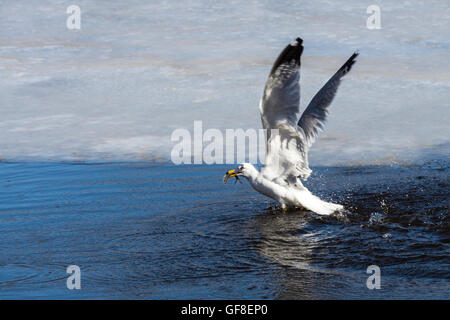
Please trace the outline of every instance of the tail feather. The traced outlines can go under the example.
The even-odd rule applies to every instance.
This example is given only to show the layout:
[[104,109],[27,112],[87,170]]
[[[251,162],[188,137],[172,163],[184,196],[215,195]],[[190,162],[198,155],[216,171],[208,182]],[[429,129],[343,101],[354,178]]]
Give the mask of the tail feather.
[[305,208],[318,214],[323,215],[328,215],[345,208],[341,205],[328,202],[322,200],[316,196],[312,194],[309,190],[305,189],[301,194],[298,200],[300,205]]

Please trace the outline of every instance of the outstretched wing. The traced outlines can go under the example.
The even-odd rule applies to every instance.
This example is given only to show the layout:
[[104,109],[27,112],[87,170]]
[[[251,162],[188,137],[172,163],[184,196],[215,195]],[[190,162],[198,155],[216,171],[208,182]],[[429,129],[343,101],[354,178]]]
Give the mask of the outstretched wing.
[[260,104],[260,109],[263,126],[265,129],[276,128],[282,123],[288,123],[293,126],[295,126],[298,118],[300,97],[299,75],[300,63],[300,58],[303,51],[302,39],[297,38],[294,42],[290,43],[281,53],[275,62],[269,75],[264,91],[263,97]]
[[303,51],[302,39],[298,38],[283,50],[275,62],[271,71],[265,87],[263,97],[260,104],[260,110],[263,127],[267,130],[266,153],[265,165],[262,172],[268,179],[281,179],[286,182],[298,180],[295,178],[300,176],[306,178],[310,173],[307,162],[306,151],[303,140],[297,126],[297,121],[299,114],[300,90],[299,80],[300,78],[300,58]]
[[298,122],[298,126],[300,127],[305,139],[308,149],[317,137],[320,131],[322,130],[325,123],[328,112],[328,108],[335,96],[342,77],[351,70],[352,65],[356,62],[355,58],[359,55],[355,52],[344,64],[317,93],[306,108]]
[[262,172],[265,177],[281,183],[302,185],[297,178],[307,179],[311,172],[308,163],[308,150],[322,128],[325,122],[328,111],[327,109],[334,97],[342,77],[349,72],[358,54],[354,53],[347,61],[314,97],[298,121],[300,97],[300,87],[299,83],[300,75],[300,58],[303,51],[302,40],[298,38],[285,48],[275,62],[268,78],[260,105],[260,109],[263,126],[267,130],[266,153],[265,165]]

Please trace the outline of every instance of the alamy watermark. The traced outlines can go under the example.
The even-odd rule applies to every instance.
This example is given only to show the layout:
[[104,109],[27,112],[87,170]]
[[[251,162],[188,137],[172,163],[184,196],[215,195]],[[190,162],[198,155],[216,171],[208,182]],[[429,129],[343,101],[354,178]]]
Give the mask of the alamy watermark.
[[[234,164],[246,162],[255,163],[265,163],[266,146],[267,132],[273,137],[278,135],[279,129],[271,129],[268,131],[264,129],[226,129],[223,131],[214,128],[210,128],[204,131],[202,121],[194,121],[194,126],[193,133],[186,129],[180,128],[173,131],[171,135],[171,141],[176,143],[172,149],[171,154],[171,160],[175,165],[184,164]],[[276,159],[271,159],[271,161],[276,161]]]
[[66,285],[69,290],[72,290],[77,289],[77,290],[81,289],[81,270],[79,266],[75,265],[71,265],[66,268],[66,273],[71,275],[67,278],[66,283]]
[[71,5],[66,9],[66,13],[71,15],[67,18],[66,23],[66,27],[70,30],[77,30],[81,29],[81,10],[79,6],[77,5]]
[[367,18],[366,25],[369,30],[381,29],[381,10],[379,6],[377,5],[371,5],[367,7],[366,13],[371,15]]
[[368,265],[366,272],[367,274],[371,274],[368,278],[366,282],[366,284],[367,288],[371,290],[376,289],[381,289],[381,271],[379,266],[375,265],[370,265],[369,267]]

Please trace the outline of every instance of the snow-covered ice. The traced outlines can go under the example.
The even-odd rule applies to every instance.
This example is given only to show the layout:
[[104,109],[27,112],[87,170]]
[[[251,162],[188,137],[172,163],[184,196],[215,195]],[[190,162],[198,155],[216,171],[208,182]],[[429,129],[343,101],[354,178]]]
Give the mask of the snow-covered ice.
[[[366,26],[368,3],[359,1],[136,1],[21,1],[3,0],[0,9],[0,160],[107,161],[168,159],[171,147],[170,136],[175,128],[192,129],[194,120],[203,120],[203,128],[261,128],[258,104],[271,64],[281,49],[298,35],[303,38],[305,47],[302,66],[302,108],[306,105],[318,89],[357,48],[360,52],[358,62],[343,83],[333,104],[326,131],[311,151],[310,160],[312,165],[364,164],[420,161],[432,157],[448,157],[449,144],[450,70],[450,5],[448,1],[376,1],[381,10],[381,30],[369,30]],[[81,30],[66,29],[66,7],[75,3],[81,7]]]

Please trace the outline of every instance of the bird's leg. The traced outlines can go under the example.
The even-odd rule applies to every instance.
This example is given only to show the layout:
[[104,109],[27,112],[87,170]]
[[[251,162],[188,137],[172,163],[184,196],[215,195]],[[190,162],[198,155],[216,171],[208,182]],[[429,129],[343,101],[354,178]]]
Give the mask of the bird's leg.
[[286,205],[287,204],[281,203],[281,210],[284,212],[286,212],[288,209]]

